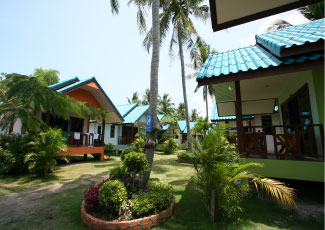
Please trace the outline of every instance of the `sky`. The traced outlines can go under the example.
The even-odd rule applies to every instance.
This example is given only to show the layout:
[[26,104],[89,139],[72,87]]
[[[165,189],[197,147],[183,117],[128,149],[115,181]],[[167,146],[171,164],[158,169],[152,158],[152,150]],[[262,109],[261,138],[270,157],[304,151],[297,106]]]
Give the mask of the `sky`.
[[[0,72],[9,73],[18,73],[28,75],[32,74],[35,68],[55,69],[60,71],[60,80],[65,80],[78,76],[81,80],[95,76],[98,81],[115,105],[127,104],[127,97],[131,97],[133,92],[138,92],[141,100],[145,90],[150,84],[150,74],[151,54],[141,45],[145,35],[139,33],[136,18],[137,9],[132,5],[128,7],[126,1],[120,0],[121,6],[119,15],[112,15],[109,0],[9,0],[0,0]],[[298,11],[294,10],[234,27],[218,32],[213,32],[210,19],[205,22],[194,20],[195,28],[210,46],[220,52],[256,44],[254,35],[263,33],[268,26],[277,19],[282,18],[294,25],[309,22]],[[169,54],[169,46],[170,36],[168,36],[161,47],[159,70],[159,95],[169,94],[176,106],[183,100],[180,62],[176,48],[172,58]],[[195,93],[196,79],[186,80],[188,102],[190,111],[195,108],[199,111],[201,116],[205,116],[205,105],[202,95],[202,89]],[[147,22],[149,29],[151,26],[151,13],[149,10]],[[186,66],[186,75],[195,72]],[[187,54],[185,60],[186,65],[191,63]],[[210,114],[213,100],[209,98]]]

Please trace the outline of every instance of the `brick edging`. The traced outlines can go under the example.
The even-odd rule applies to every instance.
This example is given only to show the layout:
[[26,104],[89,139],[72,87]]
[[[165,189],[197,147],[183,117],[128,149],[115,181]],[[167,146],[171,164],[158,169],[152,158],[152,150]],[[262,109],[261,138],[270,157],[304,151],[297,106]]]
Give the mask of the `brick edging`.
[[156,215],[152,215],[148,217],[141,218],[128,221],[105,221],[94,217],[88,213],[87,212],[85,208],[85,203],[84,199],[82,202],[81,209],[81,218],[84,223],[85,224],[89,227],[96,230],[114,230],[118,229],[129,230],[139,230],[150,229],[150,228],[158,225],[163,223],[174,213],[175,205],[175,200],[174,198],[169,208]]

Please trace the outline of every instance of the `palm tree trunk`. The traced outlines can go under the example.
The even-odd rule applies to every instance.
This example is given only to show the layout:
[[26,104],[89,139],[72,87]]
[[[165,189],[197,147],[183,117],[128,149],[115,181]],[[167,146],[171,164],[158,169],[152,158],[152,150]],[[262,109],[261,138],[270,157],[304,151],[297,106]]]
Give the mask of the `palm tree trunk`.
[[[159,6],[160,0],[152,0],[152,24],[153,38],[152,42],[153,46],[152,53],[151,67],[150,82],[150,108],[152,116],[152,128],[156,128],[158,122],[157,119],[157,115],[158,93],[158,78],[159,62],[160,40],[160,29],[159,10]],[[149,148],[145,148],[145,154],[147,159],[149,163],[149,169],[147,173],[141,175],[139,178],[143,188],[147,185],[149,180],[154,158],[154,147],[150,146]],[[147,135],[147,140],[151,137]]]
[[203,91],[204,89],[204,96],[206,104],[206,117],[208,120],[209,115],[208,114],[208,88],[205,84]]
[[178,38],[179,52],[181,63],[182,82],[183,93],[185,110],[185,114],[187,131],[187,136],[188,148],[191,152],[192,147],[190,141],[191,133],[189,119],[188,111],[188,107],[186,91],[185,72],[184,61],[184,57],[182,45],[182,39],[180,35],[180,33],[178,33]]

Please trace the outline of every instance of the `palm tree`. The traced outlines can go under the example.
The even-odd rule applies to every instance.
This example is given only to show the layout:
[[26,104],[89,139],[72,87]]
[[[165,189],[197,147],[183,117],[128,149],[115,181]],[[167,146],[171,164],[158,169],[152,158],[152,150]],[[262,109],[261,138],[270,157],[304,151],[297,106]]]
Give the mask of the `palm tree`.
[[191,121],[196,121],[199,117],[198,111],[194,108],[193,110],[192,108],[191,115]]
[[[171,23],[173,27],[172,37],[170,43],[170,53],[172,54],[173,49],[174,45],[178,44],[179,54],[181,62],[182,81],[183,93],[185,108],[185,113],[187,129],[187,135],[189,140],[191,134],[190,130],[189,119],[188,105],[187,100],[185,78],[185,72],[184,59],[183,46],[192,43],[191,37],[197,34],[196,30],[192,22],[191,16],[205,21],[208,17],[208,5],[201,5],[205,0],[175,0],[171,1],[162,1],[161,6],[163,11],[160,15],[160,22],[161,42],[166,37]],[[144,45],[148,50],[151,46],[153,40],[152,37],[152,30],[150,30],[144,40]],[[191,149],[191,143],[188,141],[189,149]]]
[[173,108],[174,103],[171,102],[171,97],[170,99],[169,94],[164,94],[161,100],[159,100],[159,107],[158,109],[159,113],[164,113],[162,114],[168,115],[172,114],[174,109]]
[[144,92],[143,97],[142,104],[145,105],[149,105],[150,101],[150,90],[149,89],[145,89],[145,94]]
[[[138,8],[137,20],[140,31],[146,31],[146,24],[143,15],[146,15],[142,12],[144,11],[146,6],[149,7],[151,6],[152,12],[152,28],[151,32],[152,36],[152,57],[151,61],[150,82],[150,109],[152,116],[152,126],[155,127],[158,125],[157,113],[158,97],[158,76],[159,64],[160,42],[160,25],[159,12],[160,0],[130,0],[128,4],[134,3]],[[140,179],[142,186],[146,186],[149,180],[152,167],[153,160],[154,154],[154,149],[155,145],[149,144],[147,143],[155,143],[157,137],[148,135],[147,137],[145,154],[147,159],[149,163],[149,168],[148,172],[142,175]],[[118,13],[119,5],[117,0],[110,0],[111,5],[113,13]]]
[[185,107],[184,103],[180,103],[177,108],[176,111],[176,112],[175,116],[180,120],[185,120]]
[[139,96],[138,92],[134,92],[132,95],[131,99],[129,98],[127,98],[129,104],[141,102],[140,101],[138,97]]
[[321,3],[315,3],[311,5],[297,9],[308,19],[311,20],[315,20],[324,18],[324,2],[319,2]]
[[[203,41],[199,38],[198,38],[194,47],[191,51],[191,59],[194,63],[190,66],[197,72],[195,72],[186,76],[187,79],[192,79],[192,78],[197,76],[199,71],[203,66],[209,55],[209,54],[213,54],[217,53],[217,51],[213,49]],[[211,97],[215,94],[214,93],[213,85],[207,85],[203,86],[203,100],[205,101],[206,105],[206,117],[208,120],[208,93]],[[198,86],[197,86],[194,92],[197,92],[200,87]]]

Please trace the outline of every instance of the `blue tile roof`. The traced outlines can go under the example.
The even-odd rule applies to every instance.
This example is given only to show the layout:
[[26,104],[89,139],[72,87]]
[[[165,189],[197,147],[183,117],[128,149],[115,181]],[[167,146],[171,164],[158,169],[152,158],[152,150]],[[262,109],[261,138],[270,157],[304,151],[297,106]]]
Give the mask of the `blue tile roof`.
[[92,81],[96,81],[97,82],[95,78],[96,77],[91,77],[93,78],[90,78],[80,81],[74,83],[66,86],[55,91],[60,92],[62,93],[67,92],[84,84],[86,84]]
[[137,103],[133,103],[133,104],[117,105],[116,107],[122,116],[123,117],[124,117],[133,109],[139,104]]
[[146,106],[138,106],[133,109],[129,114],[124,117],[124,121],[123,123],[127,124],[132,123],[136,123],[144,114],[144,113],[148,111],[150,107],[149,105],[144,105]]
[[168,129],[170,125],[168,124],[164,125],[162,125],[162,129],[163,131],[168,130]]
[[[294,63],[301,63],[307,60],[314,60],[325,57],[323,52],[279,58],[261,46],[262,45],[268,46],[269,49],[280,50],[293,45],[301,45],[317,41],[324,38],[325,31],[324,26],[324,18],[307,24],[285,28],[277,31],[271,32],[261,35],[257,35],[255,39],[260,39],[260,44],[219,53],[209,55],[203,66],[200,70],[197,76],[197,80],[214,77],[224,76],[241,72],[253,71],[259,69],[266,69],[272,67],[277,67],[281,65],[286,65]],[[280,33],[292,33],[289,37]],[[307,33],[305,37],[304,33]]]
[[165,114],[159,114],[157,115],[158,121],[161,121],[165,116]]
[[[186,120],[180,120],[178,121],[177,121],[179,128],[181,132],[181,133],[185,133],[185,134],[187,133]],[[194,122],[190,122],[190,129],[193,129],[196,123],[197,123],[195,120]]]
[[[217,121],[234,120],[236,119],[236,116],[219,116],[218,113],[218,109],[216,101],[215,102],[214,100],[213,105],[211,116],[211,120],[212,122]],[[244,114],[243,119],[254,119],[254,116],[252,115],[245,115]]]
[[320,40],[324,40],[325,36],[325,22],[324,18],[319,20],[313,21],[305,24],[283,28],[278,30],[255,36],[256,42],[266,48],[272,53],[277,56],[281,56],[280,55],[283,49],[289,48],[293,46],[301,46],[307,43],[312,43],[316,42]]

